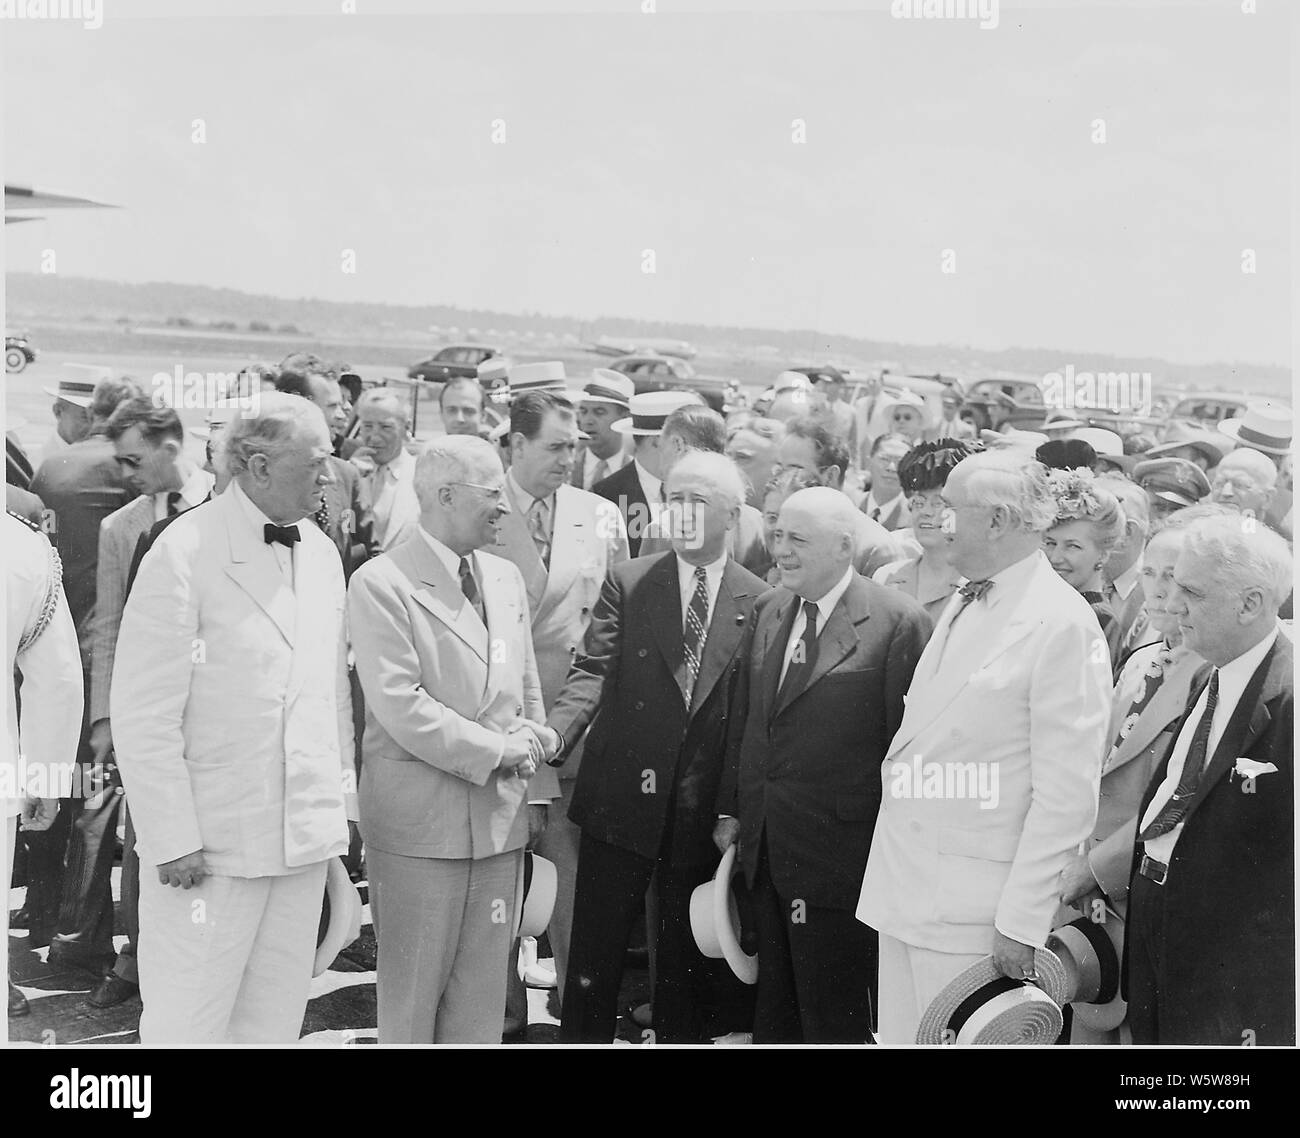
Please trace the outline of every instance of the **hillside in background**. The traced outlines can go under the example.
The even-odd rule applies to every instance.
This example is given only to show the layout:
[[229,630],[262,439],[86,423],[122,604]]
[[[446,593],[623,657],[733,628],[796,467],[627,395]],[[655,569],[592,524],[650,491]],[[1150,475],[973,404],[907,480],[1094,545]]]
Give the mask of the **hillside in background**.
[[1291,399],[1290,374],[1281,366],[1224,363],[1185,366],[1156,358],[1119,358],[1082,348],[1069,351],[1035,348],[988,351],[948,345],[913,345],[804,330],[793,331],[667,323],[608,317],[587,321],[535,313],[511,314],[438,305],[419,306],[282,298],[188,284],[150,283],[138,284],[15,272],[6,276],[8,328],[107,325],[123,329],[157,327],[210,330],[225,335],[263,335],[276,344],[351,345],[359,353],[373,346],[376,356],[415,359],[448,340],[481,339],[527,355],[555,346],[569,348],[599,336],[686,339],[695,345],[703,358],[733,361],[744,372],[776,372],[784,366],[834,360],[864,367],[890,360],[900,370],[924,373],[939,371],[969,378],[1002,371],[1038,375],[1072,366],[1078,371],[1150,371],[1157,391],[1182,388],[1249,390]]

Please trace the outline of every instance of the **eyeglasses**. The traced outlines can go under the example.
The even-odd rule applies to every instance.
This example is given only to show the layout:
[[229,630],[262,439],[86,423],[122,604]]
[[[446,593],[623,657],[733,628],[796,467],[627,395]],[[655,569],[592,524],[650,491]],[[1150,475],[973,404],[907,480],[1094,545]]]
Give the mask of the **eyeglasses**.
[[473,483],[458,481],[445,484],[451,486],[464,486],[484,491],[498,501],[502,500],[505,492],[505,488],[500,486],[496,487]]

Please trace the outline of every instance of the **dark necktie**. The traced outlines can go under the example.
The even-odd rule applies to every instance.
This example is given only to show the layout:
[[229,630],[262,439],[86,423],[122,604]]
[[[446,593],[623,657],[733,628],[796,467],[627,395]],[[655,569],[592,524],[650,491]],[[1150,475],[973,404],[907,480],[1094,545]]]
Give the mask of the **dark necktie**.
[[459,565],[459,575],[462,592],[473,607],[480,620],[486,629],[486,617],[483,603],[468,557],[461,557]]
[[806,684],[816,662],[817,646],[817,628],[818,608],[815,602],[804,600],[803,607],[806,621],[802,636],[793,653],[777,698],[777,706],[787,703],[801,693]]
[[166,517],[172,517],[178,515],[182,510],[181,506],[182,494],[180,491],[172,491],[167,493],[166,504]]
[[1207,752],[1212,722],[1218,699],[1218,670],[1214,669],[1209,683],[1205,710],[1195,730],[1175,792],[1162,808],[1157,816],[1138,836],[1139,841],[1145,842],[1168,832],[1183,821],[1199,783]]
[[278,542],[292,551],[292,546],[300,540],[300,534],[297,525],[279,526],[267,522],[264,526],[264,541],[268,544]]
[[687,708],[691,703],[694,687],[700,671],[703,650],[707,634],[708,612],[708,590],[706,569],[702,566],[697,566],[694,571],[695,589],[687,611],[683,635],[683,667],[679,673],[679,683]]

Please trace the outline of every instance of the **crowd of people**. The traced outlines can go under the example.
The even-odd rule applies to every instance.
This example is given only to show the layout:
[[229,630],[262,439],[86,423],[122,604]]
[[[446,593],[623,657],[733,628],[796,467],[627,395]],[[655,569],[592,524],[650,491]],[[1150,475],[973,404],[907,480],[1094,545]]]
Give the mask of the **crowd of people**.
[[[604,368],[573,378],[559,362],[510,365],[501,406],[473,379],[441,388],[442,435],[414,441],[407,398],[300,355],[257,377],[262,389],[206,410],[204,464],[190,459],[181,417],[126,378],[71,376],[53,390],[56,435],[35,468],[10,435],[6,531],[10,658],[20,690],[11,705],[4,811],[27,899],[15,922],[54,961],[95,972],[92,1006],[141,998],[141,1043],[293,1043],[302,1029],[331,873],[367,883],[376,939],[380,1043],[496,1043],[527,1026],[526,984],[558,988],[563,1042],[611,1043],[629,938],[645,913],[653,993],[633,1018],[657,1043],[1295,1043],[1290,409],[1263,403],[1212,430],[1173,425],[1163,441],[1059,417],[1039,431],[975,432],[948,391],[937,409],[909,391],[870,385],[851,403],[841,382],[783,372],[763,406],[722,415],[691,391],[636,392],[630,378]],[[554,873],[545,962],[519,928],[524,899],[544,864]],[[121,900],[127,943],[115,952],[111,874],[124,821]],[[33,777],[58,768],[77,772],[69,793]],[[9,1015],[27,1011],[10,983]]]

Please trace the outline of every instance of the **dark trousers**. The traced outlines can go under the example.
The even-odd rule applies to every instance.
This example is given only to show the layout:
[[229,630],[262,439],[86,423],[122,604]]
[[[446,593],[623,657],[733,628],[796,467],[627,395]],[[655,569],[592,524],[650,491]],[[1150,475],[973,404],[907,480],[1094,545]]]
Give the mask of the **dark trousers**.
[[77,801],[67,846],[61,902],[56,933],[51,942],[51,957],[68,961],[75,959],[87,963],[109,963],[113,958],[114,909],[111,888],[111,875],[116,853],[116,830],[125,810],[125,800],[115,765],[107,768],[82,768],[95,773],[83,783],[85,797]]
[[863,1043],[871,1041],[878,962],[877,933],[857,920],[851,910],[813,907],[796,898],[782,896],[772,882],[764,833],[752,894],[758,942],[758,977],[754,1027],[754,1043]]
[[1157,1011],[1158,997],[1164,973],[1163,929],[1165,918],[1165,888],[1138,874],[1132,879],[1126,929],[1128,956],[1127,996],[1128,1002],[1127,1020],[1134,1045],[1161,1043]]
[[627,943],[653,877],[659,909],[656,980],[652,999],[654,1041],[666,1043],[701,1043],[702,1007],[709,998],[713,970],[696,945],[690,931],[689,906],[692,889],[712,877],[713,867],[702,865],[684,869],[675,867],[666,859],[651,859],[582,834],[580,843],[571,944],[561,1014],[561,1042],[610,1043],[614,1038],[617,1022],[617,1005]]

